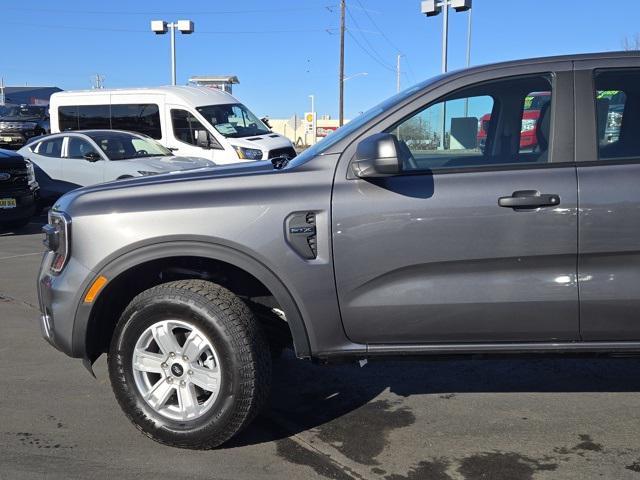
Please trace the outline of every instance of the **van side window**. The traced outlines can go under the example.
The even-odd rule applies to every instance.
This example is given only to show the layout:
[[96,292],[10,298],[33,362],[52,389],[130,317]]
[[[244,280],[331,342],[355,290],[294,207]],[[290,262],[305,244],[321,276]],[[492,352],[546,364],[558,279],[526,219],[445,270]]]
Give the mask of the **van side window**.
[[195,132],[199,130],[207,130],[192,114],[187,111],[178,109],[171,109],[171,117],[174,135],[176,139],[185,143],[193,145],[197,145],[197,141]]
[[137,132],[148,136],[155,139],[161,139],[162,135],[158,105],[154,104],[113,104],[111,107],[111,128],[116,129]]
[[58,108],[59,126],[60,131],[78,130],[78,106],[62,106]]
[[110,112],[110,105],[89,105],[87,106],[78,106],[78,129],[111,129]]

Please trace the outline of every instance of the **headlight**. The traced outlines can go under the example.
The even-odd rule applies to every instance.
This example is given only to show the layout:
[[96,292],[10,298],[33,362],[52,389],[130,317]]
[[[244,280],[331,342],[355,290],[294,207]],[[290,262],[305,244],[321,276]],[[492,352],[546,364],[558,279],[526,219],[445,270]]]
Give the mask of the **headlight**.
[[241,147],[239,146],[233,146],[237,154],[240,159],[257,160],[261,160],[263,156],[263,152],[261,150]]
[[537,120],[535,119],[523,119],[522,122],[521,132],[526,132],[534,130],[536,128]]
[[33,122],[0,122],[0,130],[32,130],[36,128],[37,123]]
[[138,171],[139,174],[143,176],[157,175],[160,172],[148,171]]
[[55,254],[50,267],[52,273],[59,274],[63,269],[66,264],[70,254],[70,230],[71,220],[66,213],[50,211],[48,217],[48,224],[43,227],[44,238],[43,242],[47,249]]
[[32,162],[28,160],[25,160],[27,165],[28,184],[29,183],[30,184],[34,183],[36,181],[34,168]]

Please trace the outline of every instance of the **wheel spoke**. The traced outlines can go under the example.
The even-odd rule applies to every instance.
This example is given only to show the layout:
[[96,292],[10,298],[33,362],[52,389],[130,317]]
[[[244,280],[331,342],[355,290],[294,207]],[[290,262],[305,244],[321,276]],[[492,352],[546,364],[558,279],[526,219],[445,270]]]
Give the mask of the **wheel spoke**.
[[166,323],[161,323],[154,326],[152,330],[152,334],[154,339],[158,345],[161,350],[163,354],[167,355],[171,352],[175,352],[179,349],[179,345],[172,331],[168,327]]
[[188,336],[184,344],[183,349],[183,354],[187,356],[191,361],[195,361],[200,355],[207,345],[207,340],[197,331],[193,330]]
[[190,367],[192,372],[191,377],[192,383],[209,392],[215,392],[219,387],[219,373],[217,369],[213,369],[197,366]]
[[155,373],[164,373],[161,365],[163,361],[163,355],[158,354],[138,349],[134,351],[133,366],[136,370],[144,372]]
[[167,383],[166,379],[162,378],[155,384],[147,394],[146,399],[153,408],[157,410],[161,408],[169,398],[174,389],[174,386]]
[[177,389],[179,405],[183,415],[184,419],[197,415],[198,411],[198,405],[197,396],[193,385],[189,383]]

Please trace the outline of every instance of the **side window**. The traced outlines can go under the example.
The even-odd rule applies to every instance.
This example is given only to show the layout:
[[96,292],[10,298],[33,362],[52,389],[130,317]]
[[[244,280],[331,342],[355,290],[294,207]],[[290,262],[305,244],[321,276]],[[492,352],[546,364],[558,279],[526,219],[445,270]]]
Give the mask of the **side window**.
[[[551,91],[545,91],[541,92],[531,92],[525,97],[523,106],[520,137],[519,154],[528,153],[532,153],[542,150],[541,142],[538,130],[541,117],[547,122],[549,121],[549,116],[547,112],[551,105]],[[549,131],[549,123],[545,125],[540,125],[540,128]],[[546,150],[546,142],[544,147]]]
[[67,148],[67,153],[66,158],[73,159],[84,159],[84,155],[91,152],[98,153],[94,147],[90,143],[85,140],[81,138],[75,137],[69,137]]
[[58,108],[59,126],[60,131],[78,130],[78,107],[74,106],[64,106]]
[[640,87],[640,70],[632,69],[624,70],[601,70],[596,72],[595,79],[595,94],[599,159],[603,160],[614,159],[635,158],[640,157]]
[[38,148],[38,154],[43,156],[52,157],[61,157],[62,145],[63,141],[63,137],[59,137],[41,142]]
[[519,77],[490,82],[466,88],[430,105],[407,118],[389,130],[413,156],[412,168],[419,170],[437,170],[523,164],[544,163],[549,161],[548,142],[550,125],[551,79],[546,76]]
[[171,117],[174,135],[177,140],[193,145],[197,145],[196,131],[201,130],[206,130],[204,126],[188,111],[176,109],[171,109]]
[[110,114],[110,105],[90,105],[88,106],[78,106],[78,129],[111,129]]
[[162,138],[162,134],[160,122],[159,107],[155,104],[121,104],[121,105],[111,105],[111,128],[115,129],[138,132],[147,135],[152,138],[157,139]]

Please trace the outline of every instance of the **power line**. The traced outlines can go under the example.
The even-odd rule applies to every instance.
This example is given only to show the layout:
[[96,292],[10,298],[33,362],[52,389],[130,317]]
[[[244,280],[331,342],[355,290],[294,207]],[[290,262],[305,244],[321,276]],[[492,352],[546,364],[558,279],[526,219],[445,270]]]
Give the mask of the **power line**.
[[399,53],[402,54],[402,50],[397,47],[387,36],[384,32],[377,24],[371,16],[366,8],[364,8],[360,0],[356,0],[357,2],[365,13],[373,25],[393,48]]
[[[82,10],[46,9],[38,8],[38,12],[50,13],[73,14],[102,15],[142,15],[146,16],[155,15],[215,15],[265,13],[271,13],[314,10],[335,8],[335,4],[326,5],[311,7],[294,7],[280,8],[258,9],[234,10],[200,11],[125,11],[103,10]],[[3,6],[3,10],[8,10],[29,12],[33,12],[33,8]]]
[[[383,57],[377,51],[370,41],[369,41],[367,37],[361,33],[361,35],[362,39],[366,42],[370,49],[372,53],[378,57],[379,63],[386,63]],[[354,15],[352,15],[350,7],[348,9],[347,7],[347,12],[350,18],[359,30],[362,31]]]
[[390,71],[395,72],[395,69],[386,64],[381,61],[362,45],[357,39],[348,29],[346,32],[350,37],[362,51],[363,51],[375,61],[379,64],[384,68]]
[[[34,24],[18,22],[10,22],[4,21],[3,24],[7,24],[30,28],[35,28],[72,30],[95,31],[100,31],[124,33],[143,33],[148,34],[150,30],[118,28],[88,27],[66,25],[38,24]],[[285,29],[241,31],[240,30],[214,31],[198,30],[198,34],[224,35],[235,34],[267,34],[290,33],[321,32],[325,32],[328,30],[336,30],[335,28],[325,29],[320,28],[318,29]]]

